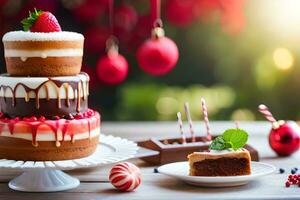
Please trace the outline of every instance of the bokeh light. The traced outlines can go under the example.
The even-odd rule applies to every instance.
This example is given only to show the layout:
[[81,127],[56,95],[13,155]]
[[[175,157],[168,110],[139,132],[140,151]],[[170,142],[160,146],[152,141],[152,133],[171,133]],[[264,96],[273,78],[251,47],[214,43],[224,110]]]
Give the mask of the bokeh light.
[[279,69],[283,70],[287,70],[291,68],[293,66],[294,62],[294,58],[292,54],[288,49],[284,48],[276,48],[273,53],[273,59],[275,66]]

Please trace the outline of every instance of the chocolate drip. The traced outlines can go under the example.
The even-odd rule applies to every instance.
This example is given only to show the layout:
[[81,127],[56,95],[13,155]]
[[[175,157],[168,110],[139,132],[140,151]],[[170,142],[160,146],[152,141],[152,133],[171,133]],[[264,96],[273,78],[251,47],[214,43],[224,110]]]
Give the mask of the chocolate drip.
[[[3,89],[4,95],[4,101],[6,101],[6,99],[5,94],[7,89],[11,90],[12,94],[12,106],[15,107],[16,105],[16,94],[18,87],[23,87],[25,91],[25,102],[29,102],[30,98],[30,94],[32,91],[35,95],[35,104],[36,109],[40,109],[40,95],[39,93],[42,88],[45,88],[46,98],[48,101],[50,99],[49,94],[49,88],[47,84],[51,82],[55,85],[55,89],[57,94],[57,107],[61,109],[61,98],[60,91],[62,87],[64,87],[66,94],[65,104],[68,108],[70,106],[69,87],[73,87],[72,88],[74,92],[74,101],[76,98],[76,93],[77,95],[77,103],[76,108],[77,112],[80,112],[81,108],[81,99],[86,100],[88,93],[89,95],[88,88],[88,80],[90,79],[87,79],[86,87],[83,85],[85,85],[83,81],[78,77],[74,77],[74,80],[68,80],[70,79],[62,80],[57,80],[54,78],[50,78],[42,83],[37,87],[35,88],[31,88],[26,85],[23,83],[17,83],[15,87],[11,88],[10,86],[4,85],[0,85],[0,90]],[[82,98],[81,96],[82,93]]]

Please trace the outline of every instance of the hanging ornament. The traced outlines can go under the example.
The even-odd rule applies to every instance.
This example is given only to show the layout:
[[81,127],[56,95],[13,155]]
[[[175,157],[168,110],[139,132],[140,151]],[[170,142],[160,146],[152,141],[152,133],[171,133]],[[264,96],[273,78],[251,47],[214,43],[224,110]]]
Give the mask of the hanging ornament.
[[123,56],[119,54],[118,49],[117,39],[113,35],[113,0],[109,0],[109,13],[110,25],[111,35],[109,39],[107,40],[106,45],[107,54],[99,59],[97,63],[96,70],[98,78],[103,82],[110,85],[114,85],[119,84],[125,80],[127,76],[128,72],[128,64],[126,60]]
[[165,74],[171,71],[175,66],[178,60],[179,55],[177,46],[173,41],[164,35],[164,31],[162,27],[162,22],[160,18],[160,0],[151,0],[151,6],[152,20],[154,26],[152,30],[152,37],[144,42],[137,51],[137,60],[139,65],[145,72],[155,76],[160,76]]
[[288,156],[299,150],[300,140],[300,128],[295,122],[291,121],[286,122],[282,120],[277,121],[269,110],[265,105],[261,104],[258,108],[259,112],[261,112],[268,121],[272,123],[272,128],[269,135],[269,143],[272,149],[280,156]]

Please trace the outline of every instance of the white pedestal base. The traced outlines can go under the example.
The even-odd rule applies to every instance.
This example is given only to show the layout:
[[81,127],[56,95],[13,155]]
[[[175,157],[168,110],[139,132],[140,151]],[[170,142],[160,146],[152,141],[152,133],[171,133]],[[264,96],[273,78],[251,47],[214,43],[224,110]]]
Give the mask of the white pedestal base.
[[34,170],[31,170],[25,171],[19,176],[15,178],[9,182],[9,187],[14,190],[28,192],[55,192],[60,191],[67,190],[78,187],[80,183],[80,181],[76,178],[72,177],[60,170],[38,169]]

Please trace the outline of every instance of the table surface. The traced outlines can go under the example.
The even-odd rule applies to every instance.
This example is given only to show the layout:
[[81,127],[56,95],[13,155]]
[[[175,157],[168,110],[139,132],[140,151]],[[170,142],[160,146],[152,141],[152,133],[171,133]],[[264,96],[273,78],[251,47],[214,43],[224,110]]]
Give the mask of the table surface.
[[[150,165],[138,159],[129,160],[140,167],[142,171],[142,184],[136,191],[124,193],[116,191],[108,181],[108,175],[111,165],[103,167],[90,169],[69,171],[68,173],[80,179],[81,183],[79,187],[68,191],[53,193],[26,193],[18,192],[8,189],[7,182],[20,173],[20,171],[12,170],[0,170],[0,199],[28,199],[32,200],[39,199],[70,199],[74,200],[81,199],[108,199],[112,200],[117,199],[126,199],[130,200],[137,199],[181,199],[185,198],[190,200],[195,199],[300,199],[300,188],[296,187],[285,188],[284,185],[288,173],[282,174],[277,173],[254,181],[244,186],[225,188],[206,188],[191,186],[170,177],[152,172],[156,166]],[[105,134],[109,134],[126,138],[136,141],[147,139],[151,137],[176,137],[179,135],[176,122],[126,122],[122,123],[112,122],[103,122],[102,131]],[[268,144],[267,136],[271,127],[269,123],[263,122],[241,122],[240,127],[248,131],[250,135],[249,143],[259,151],[262,162],[270,163],[279,168],[283,168],[290,172],[291,167],[296,167],[300,168],[300,153],[296,153],[290,157],[278,158],[270,148]],[[233,122],[220,122],[211,122],[212,133],[218,134],[226,129],[234,126]],[[205,129],[202,122],[195,122],[196,135],[200,135],[205,133]]]

